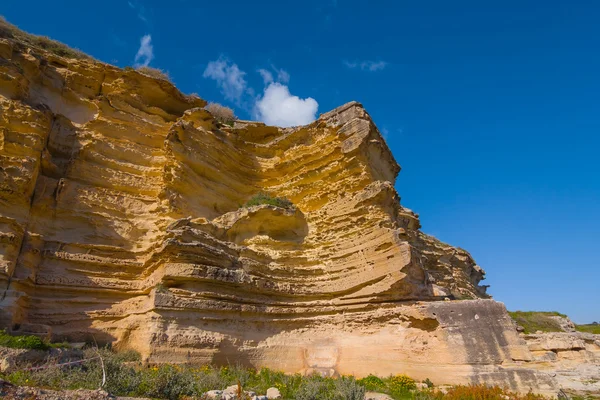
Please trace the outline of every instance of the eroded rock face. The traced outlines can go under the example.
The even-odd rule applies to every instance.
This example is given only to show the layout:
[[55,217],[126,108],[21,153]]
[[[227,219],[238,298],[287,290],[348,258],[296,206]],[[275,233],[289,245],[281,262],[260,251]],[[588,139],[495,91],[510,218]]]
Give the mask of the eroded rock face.
[[573,323],[567,318],[557,316],[552,318],[558,321],[561,328],[565,332],[553,332],[530,334],[522,334],[532,355],[532,362],[528,364],[533,368],[550,375],[554,378],[558,386],[569,394],[583,397],[600,395],[600,335],[575,331]]
[[[170,83],[93,61],[65,59],[0,38],[0,298],[0,324],[13,331],[49,335],[60,340],[111,342],[117,347],[137,349],[150,362],[243,363],[257,367],[266,366],[290,372],[375,374],[408,373],[419,379],[438,377],[439,383],[501,382],[517,389],[552,390],[552,382],[518,366],[532,357],[523,340],[518,337],[504,306],[491,300],[445,301],[437,300],[486,298],[485,287],[478,285],[485,274],[467,252],[421,233],[418,216],[401,205],[393,184],[400,169],[367,112],[357,102],[349,103],[325,114],[309,126],[281,129],[252,122],[236,122],[234,127],[219,125],[203,107],[203,99],[183,95]],[[261,191],[288,198],[296,205],[292,210],[271,206],[241,207],[250,197]]]

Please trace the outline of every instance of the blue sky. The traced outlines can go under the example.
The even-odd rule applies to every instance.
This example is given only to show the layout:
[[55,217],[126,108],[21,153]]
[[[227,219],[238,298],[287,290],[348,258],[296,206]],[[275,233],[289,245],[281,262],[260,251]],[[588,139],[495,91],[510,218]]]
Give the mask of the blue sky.
[[[589,1],[369,1],[331,0],[294,2],[290,1],[105,1],[100,5],[78,0],[53,2],[4,0],[0,12],[11,22],[32,33],[47,35],[80,49],[101,60],[122,66],[146,63],[168,71],[180,90],[234,107],[240,118],[259,118],[283,125],[306,120],[353,99],[363,103],[383,133],[402,169],[396,185],[404,205],[420,213],[424,231],[470,251],[486,272],[491,294],[514,310],[558,310],[569,314],[577,323],[600,321],[600,267],[597,254],[600,249],[600,98],[600,3]],[[135,61],[143,36],[150,35],[141,54]]]

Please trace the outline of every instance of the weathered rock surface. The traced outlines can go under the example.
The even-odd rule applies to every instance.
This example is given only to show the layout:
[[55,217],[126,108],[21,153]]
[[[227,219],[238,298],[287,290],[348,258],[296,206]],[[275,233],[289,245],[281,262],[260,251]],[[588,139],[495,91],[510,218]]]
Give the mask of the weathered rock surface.
[[[68,60],[0,38],[0,325],[16,332],[51,336],[57,340],[112,342],[118,348],[138,350],[148,362],[239,363],[288,371],[354,375],[406,373],[418,379],[432,378],[436,383],[496,383],[516,389],[552,393],[556,387],[551,377],[523,367],[534,359],[501,303],[486,299],[482,270],[466,251],[443,243],[421,232],[418,215],[401,206],[393,184],[400,169],[372,120],[359,103],[349,103],[325,114],[309,126],[281,129],[252,122],[236,122],[234,127],[222,126],[203,108],[204,100],[182,94],[169,82],[89,60]],[[288,198],[296,205],[292,210],[271,206],[241,207],[250,197],[261,191]],[[437,301],[447,299],[476,299],[468,301]]]
[[558,317],[552,317],[559,320],[560,326],[566,332],[553,332],[522,335],[533,357],[530,366],[553,377],[557,383],[558,387],[570,394],[581,396],[600,396],[600,335],[575,331],[574,325],[568,318]]

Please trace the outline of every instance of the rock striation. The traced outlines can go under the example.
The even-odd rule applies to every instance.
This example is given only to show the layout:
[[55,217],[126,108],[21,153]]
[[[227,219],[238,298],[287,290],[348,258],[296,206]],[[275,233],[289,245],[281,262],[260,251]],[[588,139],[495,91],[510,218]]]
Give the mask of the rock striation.
[[[237,363],[292,372],[356,375],[406,373],[418,379],[432,378],[435,383],[498,383],[519,390],[553,393],[557,386],[550,376],[523,367],[534,358],[502,304],[489,299],[480,283],[485,273],[465,250],[451,246],[421,232],[418,215],[403,206],[393,184],[400,169],[371,118],[361,105],[353,101],[325,114],[308,126],[282,129],[248,121],[237,121],[232,127],[218,123],[204,107],[205,100],[183,94],[168,81],[86,59],[67,59],[9,38],[0,39],[0,325],[11,331],[49,336],[57,340],[111,342],[116,348],[138,350],[148,362]],[[294,207],[263,205],[244,207],[245,202],[260,191],[290,199]]]
[[527,344],[532,356],[531,367],[550,375],[554,378],[560,388],[569,395],[588,398],[595,398],[600,395],[600,334],[595,334],[576,331],[574,323],[565,317],[555,316],[550,318],[556,320],[562,331],[556,332],[541,332],[525,334],[520,334]]

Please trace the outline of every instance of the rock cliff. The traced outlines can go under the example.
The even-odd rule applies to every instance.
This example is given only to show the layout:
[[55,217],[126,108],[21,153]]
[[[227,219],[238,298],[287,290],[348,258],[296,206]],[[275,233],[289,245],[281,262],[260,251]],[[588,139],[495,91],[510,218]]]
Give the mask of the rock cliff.
[[[58,340],[111,342],[115,347],[137,349],[148,362],[240,363],[256,367],[267,366],[286,371],[357,375],[407,373],[418,379],[436,377],[439,383],[487,382],[550,393],[557,387],[549,375],[523,368],[533,357],[502,305],[486,298],[485,287],[478,284],[485,274],[468,253],[420,232],[419,216],[401,205],[393,184],[400,169],[369,115],[359,103],[351,102],[325,114],[308,126],[282,129],[255,122],[237,121],[232,127],[218,123],[204,107],[205,100],[180,93],[170,82],[87,59],[68,59],[9,37],[0,41],[0,325],[15,332],[45,335]],[[294,207],[261,206],[243,207],[247,200],[260,191],[290,199]]]

